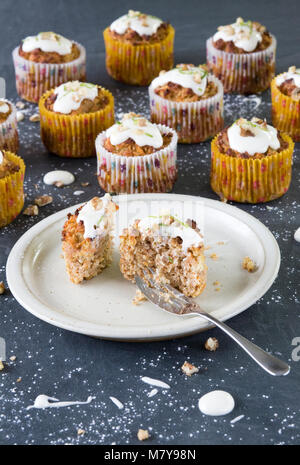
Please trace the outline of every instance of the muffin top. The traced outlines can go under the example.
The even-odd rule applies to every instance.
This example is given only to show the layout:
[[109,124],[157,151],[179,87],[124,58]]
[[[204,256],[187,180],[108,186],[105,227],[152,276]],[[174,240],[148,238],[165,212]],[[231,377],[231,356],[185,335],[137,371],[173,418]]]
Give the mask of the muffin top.
[[157,42],[163,40],[166,36],[168,32],[168,24],[164,22],[160,19],[151,15],[143,14],[137,11],[129,10],[129,13],[119,18],[112,23],[109,28],[112,35],[119,40],[129,41],[133,44],[137,44],[145,42]]
[[295,100],[300,100],[300,68],[297,69],[294,65],[288,69],[288,71],[276,77],[276,84],[280,91],[286,95],[291,97]]
[[180,64],[170,71],[161,71],[158,77],[153,80],[151,85],[154,89],[155,93],[163,98],[174,101],[181,102],[192,102],[206,99],[215,95],[218,91],[217,85],[212,80],[211,76],[207,71],[205,66],[195,66],[192,64]]
[[248,21],[246,22],[241,18],[237,18],[236,22],[232,24],[224,26],[220,26],[217,33],[214,34],[213,39],[213,44],[215,48],[230,53],[249,53],[264,50],[269,47],[272,41],[272,37],[271,36],[264,26],[257,22]]
[[61,114],[76,115],[90,113],[98,111],[104,108],[108,104],[108,99],[103,90],[96,85],[88,83],[76,81],[71,81],[60,85],[55,89],[46,100],[45,103],[46,108],[50,111]]
[[0,99],[0,124],[6,121],[12,111],[12,107],[11,106],[6,100]]
[[72,61],[78,58],[80,54],[80,51],[77,45],[73,42],[60,35],[53,32],[42,32],[34,36],[30,36],[24,39],[19,48],[19,55],[28,60],[40,63],[64,63]]
[[138,156],[151,154],[165,147],[170,144],[172,137],[172,133],[168,134],[162,134],[157,125],[151,123],[143,117],[134,113],[128,113],[123,116],[122,120],[109,128],[106,132],[106,138],[103,143],[105,149],[115,154],[125,156]]
[[199,230],[195,221],[191,220],[182,221],[175,216],[171,215],[169,211],[161,211],[158,216],[148,216],[134,222],[134,224],[129,228],[129,232],[132,234],[139,232],[146,237],[150,234],[158,237],[161,241],[173,239],[176,244],[180,245],[183,250],[187,251],[189,248],[203,246],[203,237]]
[[0,151],[0,179],[2,179],[7,176],[11,174],[13,174],[19,171],[20,167],[15,163],[8,159],[7,155],[4,151]]
[[241,118],[234,122],[230,127],[223,130],[217,137],[217,144],[221,153],[238,158],[248,158],[259,159],[280,152],[288,147],[288,143],[284,141],[278,130],[269,125],[263,120],[254,117],[250,121],[243,118]]

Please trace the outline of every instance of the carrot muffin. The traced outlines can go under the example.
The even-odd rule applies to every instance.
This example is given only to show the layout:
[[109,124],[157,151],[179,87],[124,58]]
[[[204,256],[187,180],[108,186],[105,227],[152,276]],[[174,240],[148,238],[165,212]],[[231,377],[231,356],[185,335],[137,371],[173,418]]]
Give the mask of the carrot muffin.
[[21,211],[24,204],[24,198],[23,185],[25,170],[25,165],[22,159],[16,155],[8,151],[0,151],[0,228],[12,222]]
[[114,100],[112,94],[107,90],[99,86],[87,83],[76,81],[71,81],[45,93],[40,99],[39,106],[41,118],[40,122],[41,126],[41,136],[44,143],[49,151],[63,157],[89,157],[95,155],[95,141],[97,134],[112,125],[114,121]]
[[241,117],[228,128],[225,129],[213,139],[211,150],[212,154],[211,171],[211,188],[224,200],[231,200],[251,203],[266,202],[282,196],[288,189],[291,181],[292,161],[294,143],[288,135],[279,131],[262,120],[254,117],[249,121]]
[[289,68],[288,72],[282,73],[272,80],[271,86],[272,104],[272,121],[275,127],[287,133],[292,137],[294,141],[300,141],[300,69],[293,66]]
[[122,120],[97,136],[96,143],[96,148],[98,163],[98,180],[101,187],[107,192],[122,193],[162,192],[171,191],[177,176],[176,160],[177,154],[177,136],[174,130],[166,126],[153,124],[140,115],[129,113],[124,115]]
[[148,85],[159,73],[160,69],[170,69],[173,65],[173,44],[175,31],[171,25],[154,16],[143,14],[137,11],[129,10],[128,14],[121,17],[116,20],[108,27],[103,32],[106,51],[106,64],[107,72],[115,79],[133,85]]
[[254,94],[262,91],[268,88],[274,75],[275,65],[276,38],[267,31],[266,27],[257,22],[245,21],[241,18],[237,18],[236,22],[232,24],[224,26],[220,26],[217,33],[207,41],[207,63],[210,69],[223,83],[225,92],[239,92],[245,94]]
[[34,36],[29,36],[22,41],[21,45],[15,48],[13,52],[13,59],[15,68],[17,92],[23,99],[33,102],[38,102],[43,93],[52,88],[70,80],[85,80],[86,54],[85,48],[81,45],[62,36],[53,32],[42,32]]
[[157,216],[151,216],[137,220],[127,229],[125,229],[120,237],[120,269],[125,278],[134,282],[136,274],[144,278],[143,269],[150,266],[155,272],[155,279],[161,283],[169,284],[183,293],[187,296],[195,297],[202,293],[206,284],[206,268],[204,254],[203,238],[195,221],[182,222],[168,213]]
[[170,71],[161,71],[159,76],[153,80],[149,88],[151,118],[153,122],[164,124],[176,130],[180,143],[196,143],[212,137],[223,128],[223,88],[222,84],[218,79],[208,72],[205,66],[195,66],[191,64],[180,64]]
[[7,100],[3,99],[0,99],[0,150],[5,150],[10,151],[16,153],[19,147],[19,140],[17,127],[17,123],[16,110],[13,104]]
[[113,243],[114,215],[118,208],[116,204],[112,201],[110,195],[106,194],[103,198],[95,197],[88,202],[83,206],[76,210],[75,214],[68,214],[68,218],[64,225],[62,233],[62,246],[67,272],[72,282],[78,284],[84,280],[88,280],[98,275],[111,263]]

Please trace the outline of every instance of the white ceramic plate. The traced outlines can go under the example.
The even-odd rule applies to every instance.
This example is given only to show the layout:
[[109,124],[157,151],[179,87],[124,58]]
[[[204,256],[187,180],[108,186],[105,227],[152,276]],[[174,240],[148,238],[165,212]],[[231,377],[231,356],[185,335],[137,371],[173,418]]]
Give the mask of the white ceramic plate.
[[[21,305],[31,313],[41,319],[56,326],[80,333],[103,338],[119,340],[149,340],[173,338],[190,334],[205,330],[211,326],[199,317],[178,317],[164,312],[147,301],[137,306],[131,304],[137,288],[122,277],[119,268],[118,238],[116,238],[113,264],[99,276],[80,285],[71,284],[65,271],[64,262],[61,256],[61,231],[68,212],[74,212],[78,205],[54,214],[38,223],[24,234],[11,251],[7,264],[7,279],[10,290]],[[269,289],[277,275],[280,263],[280,252],[276,240],[267,228],[253,217],[239,209],[221,202],[198,197],[170,194],[138,194],[113,197],[120,207],[117,220],[117,231],[135,218],[151,214],[158,214],[161,209],[167,207],[179,216],[184,212],[184,218],[191,217],[197,220],[204,232],[208,270],[208,280],[206,289],[196,300],[205,309],[221,320],[226,320],[238,314],[253,304]],[[251,257],[258,265],[258,270],[254,273],[249,273],[241,268],[241,262],[245,256]],[[217,254],[218,259],[209,258],[213,254]]]

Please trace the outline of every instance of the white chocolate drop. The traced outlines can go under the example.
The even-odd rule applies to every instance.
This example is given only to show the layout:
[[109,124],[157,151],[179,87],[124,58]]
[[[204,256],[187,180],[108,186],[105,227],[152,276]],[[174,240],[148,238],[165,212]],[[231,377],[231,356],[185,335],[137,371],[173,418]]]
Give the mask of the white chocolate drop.
[[48,185],[52,185],[56,183],[56,182],[60,182],[64,185],[68,185],[73,183],[75,179],[74,175],[71,173],[67,171],[63,170],[56,170],[48,172],[44,175],[43,182]]
[[145,383],[153,386],[160,387],[164,389],[168,389],[171,387],[168,384],[162,381],[155,379],[147,377],[142,377],[141,380]]
[[295,231],[294,235],[294,239],[298,242],[300,242],[300,227]]

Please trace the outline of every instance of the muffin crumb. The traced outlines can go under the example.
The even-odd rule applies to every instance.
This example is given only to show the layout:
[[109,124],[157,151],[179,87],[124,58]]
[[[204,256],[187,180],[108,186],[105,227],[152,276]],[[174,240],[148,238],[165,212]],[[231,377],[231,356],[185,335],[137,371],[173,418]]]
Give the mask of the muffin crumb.
[[185,361],[181,368],[184,374],[188,376],[191,376],[195,373],[199,372],[199,369],[197,367],[186,361]]
[[138,289],[137,288],[136,293],[132,301],[133,304],[135,305],[139,305],[141,302],[146,301],[147,301],[147,299],[143,293]]
[[39,212],[39,209],[37,205],[28,205],[23,212],[24,215],[29,216],[37,216]]
[[86,431],[84,429],[80,428],[78,428],[77,433],[77,435],[81,436],[79,435],[84,435]]
[[81,182],[81,186],[84,187],[86,187],[90,185],[90,183],[88,182]]
[[18,377],[20,378],[17,378],[16,382],[19,383],[20,381],[21,383],[22,377]]
[[41,195],[34,199],[35,204],[39,206],[40,207],[50,204],[53,200],[52,196],[46,195]]
[[25,103],[21,101],[19,101],[16,103],[16,107],[19,109],[24,109],[25,107]]
[[149,438],[150,436],[148,430],[139,429],[137,435],[137,436],[139,440],[139,441],[143,441]]
[[40,115],[36,113],[32,115],[31,115],[29,119],[31,122],[39,122],[40,120]]
[[250,273],[252,273],[256,271],[258,267],[257,267],[256,263],[249,257],[248,256],[244,257],[242,264],[243,269],[247,270]]
[[205,349],[209,351],[216,351],[218,348],[219,347],[219,343],[217,339],[213,337],[209,337],[205,343]]
[[4,370],[4,365],[1,359],[0,360],[0,371]]
[[15,361],[16,360],[16,356],[14,355],[10,357],[11,362],[12,361]]
[[57,181],[53,183],[54,186],[60,188],[64,187],[66,185],[61,181]]
[[6,289],[5,288],[4,282],[2,280],[0,283],[0,295],[4,294]]

